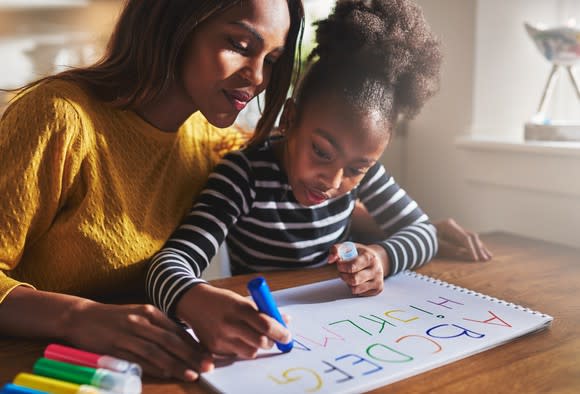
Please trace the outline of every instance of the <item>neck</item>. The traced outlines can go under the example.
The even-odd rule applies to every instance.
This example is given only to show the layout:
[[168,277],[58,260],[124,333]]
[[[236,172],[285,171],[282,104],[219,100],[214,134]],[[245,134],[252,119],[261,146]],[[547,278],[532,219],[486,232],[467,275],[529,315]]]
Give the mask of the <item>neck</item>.
[[276,158],[277,158],[278,162],[281,167],[282,171],[287,172],[286,169],[288,168],[287,163],[287,156],[288,158],[287,149],[287,144],[286,137],[276,141],[271,141],[272,149]]
[[135,112],[146,121],[155,127],[163,131],[170,132],[176,132],[183,123],[197,110],[194,106],[191,99],[186,95],[184,91],[175,86],[163,93],[153,101],[136,108]]

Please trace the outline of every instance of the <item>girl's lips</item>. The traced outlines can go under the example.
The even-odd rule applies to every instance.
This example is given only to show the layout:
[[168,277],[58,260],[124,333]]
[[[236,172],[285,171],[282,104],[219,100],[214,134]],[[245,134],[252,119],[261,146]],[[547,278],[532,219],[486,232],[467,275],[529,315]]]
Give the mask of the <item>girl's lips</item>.
[[306,194],[308,201],[312,203],[313,204],[319,204],[323,202],[329,198],[323,193],[310,189],[306,189]]

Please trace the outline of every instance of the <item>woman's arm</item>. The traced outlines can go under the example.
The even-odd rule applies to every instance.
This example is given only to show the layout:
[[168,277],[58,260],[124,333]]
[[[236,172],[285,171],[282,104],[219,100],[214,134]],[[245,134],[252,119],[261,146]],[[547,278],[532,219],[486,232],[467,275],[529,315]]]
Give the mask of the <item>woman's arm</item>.
[[109,355],[135,362],[141,365],[146,373],[158,377],[171,377],[189,381],[197,379],[198,375],[196,371],[204,372],[214,368],[211,356],[179,327],[156,308],[151,305],[109,305],[74,296],[35,290],[19,285],[11,291],[0,305],[0,332],[4,335],[31,338],[47,338],[86,350]]
[[439,250],[437,256],[440,257],[451,258],[470,261],[489,261],[494,256],[483,243],[480,239],[477,233],[472,232],[465,229],[455,222],[455,220],[448,218],[434,223],[436,228],[439,242]]
[[[437,230],[438,248],[437,257],[451,258],[468,261],[488,261],[492,259],[493,255],[479,237],[478,234],[465,229],[461,226],[452,218],[448,218],[433,223]],[[357,240],[364,243],[368,243],[384,237],[384,234],[373,218],[362,203],[357,202],[353,215],[351,225],[351,231]]]

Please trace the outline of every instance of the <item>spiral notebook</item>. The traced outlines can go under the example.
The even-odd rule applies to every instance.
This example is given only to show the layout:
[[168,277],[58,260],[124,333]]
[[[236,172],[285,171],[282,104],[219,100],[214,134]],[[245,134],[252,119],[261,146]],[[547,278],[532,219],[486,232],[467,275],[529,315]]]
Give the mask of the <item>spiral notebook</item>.
[[383,386],[483,351],[522,336],[548,327],[553,320],[551,316],[413,272],[407,271],[386,280],[383,293],[373,297],[353,297],[343,282],[335,279],[273,292],[279,307],[293,318],[289,326],[294,338],[294,348],[290,353],[282,354],[276,349],[260,352],[256,359],[231,361],[217,366],[215,370],[202,375],[202,380],[217,392],[236,393],[357,393]]

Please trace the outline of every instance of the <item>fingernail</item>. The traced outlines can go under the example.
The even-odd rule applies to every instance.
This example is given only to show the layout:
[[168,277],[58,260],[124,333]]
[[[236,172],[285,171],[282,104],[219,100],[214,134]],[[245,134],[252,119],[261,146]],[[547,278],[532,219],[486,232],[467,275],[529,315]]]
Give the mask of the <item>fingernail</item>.
[[208,372],[212,371],[215,367],[214,363],[213,362],[208,360],[203,360],[201,366],[201,372]]
[[185,371],[184,376],[184,380],[193,382],[197,380],[198,376],[197,372],[188,369],[188,370]]

